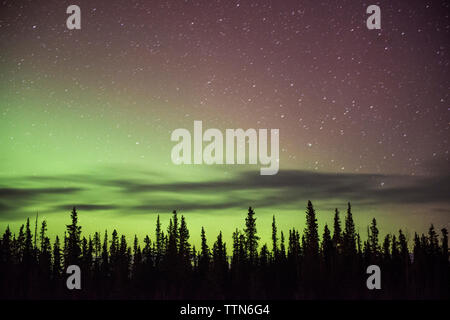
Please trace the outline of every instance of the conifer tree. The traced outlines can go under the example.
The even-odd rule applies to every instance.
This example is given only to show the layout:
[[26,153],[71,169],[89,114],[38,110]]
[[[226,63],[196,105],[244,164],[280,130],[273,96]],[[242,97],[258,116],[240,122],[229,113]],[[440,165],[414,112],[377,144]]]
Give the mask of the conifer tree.
[[399,231],[399,242],[400,254],[402,261],[405,265],[405,269],[410,262],[408,246],[406,238],[401,229]]
[[162,233],[160,220],[160,216],[158,214],[157,219],[155,232],[156,240],[156,265],[160,265],[159,264],[163,256],[164,243],[163,242],[164,238]]
[[267,244],[264,244],[261,248],[260,254],[259,257],[259,264],[260,268],[264,270],[264,268],[268,265],[269,259],[269,251],[267,247]]
[[152,249],[151,240],[149,236],[147,234],[144,239],[144,246],[142,251],[143,259],[146,264],[150,266],[152,266],[153,263],[152,258]]
[[368,243],[371,254],[375,257],[378,255],[379,251],[379,241],[378,239],[379,231],[377,227],[377,223],[375,218],[373,218],[372,221],[370,228],[369,235]]
[[112,235],[110,247],[109,251],[110,259],[110,263],[112,268],[116,268],[114,267],[116,266],[118,261],[119,243],[118,235],[116,229],[114,229],[112,233]]
[[94,251],[93,242],[90,235],[89,234],[88,243],[88,249],[86,258],[86,262],[89,268],[91,267],[93,260],[93,255]]
[[388,261],[390,258],[390,236],[391,235],[387,234],[384,239],[383,244],[383,256],[386,261]]
[[238,259],[240,266],[243,266],[247,265],[248,261],[248,252],[246,248],[247,242],[245,235],[243,233],[239,233],[238,250],[238,255],[239,255]]
[[347,256],[351,256],[356,254],[356,236],[355,227],[351,210],[351,206],[349,202],[348,204],[347,215],[346,214],[345,225],[345,230],[343,236],[344,254]]
[[292,230],[289,230],[288,254],[288,259],[292,264],[296,264],[298,263],[301,256],[301,252],[300,237],[298,232],[297,232],[294,227]]
[[128,247],[125,235],[121,235],[118,253],[118,266],[119,276],[122,281],[128,278],[130,266],[131,258],[131,249]]
[[97,260],[101,255],[101,248],[102,250],[101,244],[101,240],[99,232],[96,231],[94,235],[93,241],[94,249],[94,255],[96,259]]
[[107,275],[107,274],[109,271],[109,263],[108,244],[108,234],[106,229],[103,242],[102,251],[101,258],[102,256],[101,266],[101,270],[103,275]]
[[16,240],[16,245],[14,249],[15,260],[18,262],[21,262],[22,260],[24,247],[25,245],[25,241],[24,224],[22,224],[19,230],[19,232],[18,236]]
[[31,233],[30,226],[29,218],[27,218],[25,233],[22,262],[27,268],[31,267],[31,266],[33,262],[34,251],[33,246],[33,238]]
[[246,249],[248,253],[249,261],[250,264],[255,264],[258,254],[257,247],[258,249],[258,244],[259,236],[257,236],[256,222],[256,218],[254,217],[255,213],[251,207],[249,207],[248,214],[246,218],[246,228],[244,229],[246,240]]
[[199,256],[196,249],[195,245],[193,245],[192,250],[190,257],[191,261],[192,259],[193,265],[193,269],[196,270],[198,269],[198,256]]
[[275,215],[273,215],[272,228],[272,250],[273,260],[276,261],[278,256],[278,244],[277,229],[275,219]]
[[81,241],[80,237],[81,233],[81,226],[78,226],[78,217],[77,212],[74,206],[71,213],[71,224],[66,226],[67,228],[67,256],[65,262],[65,266],[76,264],[74,265],[78,265],[81,254],[81,246],[80,248]]
[[40,237],[39,235],[40,247],[40,251],[44,250],[43,249],[44,241],[46,234],[47,228],[47,224],[46,220],[43,220],[41,224]]
[[431,224],[431,225],[428,232],[428,241],[430,250],[429,250],[432,256],[436,256],[438,251],[439,251],[439,243],[438,236],[436,232],[433,224]]
[[167,265],[171,267],[171,268],[175,267],[179,265],[177,261],[178,255],[179,234],[178,225],[177,213],[174,209],[172,220],[171,218],[169,222],[168,233],[168,238],[166,258],[167,258]]
[[321,250],[324,258],[326,262],[329,262],[331,259],[331,257],[333,249],[333,242],[332,240],[330,231],[327,225],[328,224],[325,224],[324,231],[322,239],[322,246]]
[[357,250],[357,254],[360,255],[361,255],[362,251],[361,250],[361,238],[359,233],[360,232],[356,233],[356,238]]
[[223,276],[223,273],[227,271],[228,265],[227,258],[226,245],[223,241],[222,232],[220,232],[215,243],[213,245],[213,267],[215,271],[221,273]]
[[281,231],[280,238],[280,256],[283,262],[286,258],[286,252],[285,243],[285,239],[283,231]]
[[[413,260],[409,255],[407,237],[400,229],[397,235],[386,235],[380,249],[378,242],[379,232],[375,218],[368,227],[368,237],[362,248],[360,235],[355,229],[349,205],[344,231],[342,235],[343,251],[335,249],[339,241],[339,215],[335,212],[334,230],[338,230],[332,237],[329,227],[325,224],[316,260],[311,260],[311,236],[317,226],[314,210],[311,203],[307,211],[307,226],[302,236],[295,228],[289,230],[288,259],[286,259],[285,237],[281,230],[279,240],[274,216],[272,220],[272,255],[266,243],[257,251],[250,265],[249,239],[256,237],[256,226],[253,209],[246,220],[246,231],[240,232],[237,228],[233,234],[233,258],[229,269],[226,245],[220,232],[210,251],[207,243],[205,228],[201,228],[201,248],[199,252],[189,244],[189,232],[184,216],[179,220],[174,216],[170,221],[167,236],[163,232],[158,218],[156,230],[157,239],[154,243],[146,235],[142,251],[136,234],[132,248],[128,246],[126,237],[114,230],[110,242],[106,230],[102,247],[99,233],[95,232],[93,241],[90,236],[82,237],[78,232],[79,259],[85,291],[82,295],[88,299],[129,297],[141,299],[164,297],[177,299],[206,297],[223,298],[231,297],[238,298],[328,298],[333,295],[345,298],[368,297],[361,277],[365,277],[364,270],[367,265],[379,262],[385,275],[383,282],[384,290],[377,293],[374,298],[448,298],[449,265],[448,256],[448,232],[444,227],[440,240],[432,224],[426,235],[414,235]],[[16,298],[45,297],[47,293],[58,299],[64,290],[64,265],[68,264],[73,253],[73,230],[82,232],[75,218],[64,234],[64,251],[61,250],[60,240],[57,236],[52,249],[47,232],[47,221],[42,221],[40,231],[33,234],[39,240],[33,241],[29,218],[26,225],[22,225],[17,238],[7,226],[0,240],[0,297]],[[161,242],[159,248],[163,264],[156,269],[157,242]],[[357,255],[350,254],[352,245]],[[94,253],[99,259],[93,264]],[[176,250],[172,257],[170,247]],[[364,291],[360,297],[362,286]]]
[[11,233],[9,225],[8,225],[3,235],[0,244],[1,242],[0,259],[0,265],[2,264],[7,265],[11,263],[12,263],[13,257],[13,244],[12,233]]
[[62,265],[62,259],[61,252],[60,241],[58,236],[56,236],[53,248],[53,264],[52,269],[53,277],[58,279],[61,275],[62,269],[61,271]]
[[333,229],[333,241],[334,245],[337,249],[341,249],[342,245],[342,232],[340,219],[339,215],[339,211],[336,207],[335,210],[334,220]]
[[395,235],[393,235],[392,238],[391,252],[392,260],[397,261],[399,259],[400,255],[398,247],[398,244],[397,239]]
[[133,249],[133,271],[132,273],[135,278],[137,278],[139,273],[142,262],[142,254],[137,235],[136,234],[134,238]]
[[[209,248],[207,244],[206,236],[204,228],[202,226],[201,233],[201,249],[199,263],[199,269],[201,274],[204,274],[208,271],[209,267],[211,254]],[[235,238],[234,234],[232,238]],[[234,254],[233,252],[233,258],[234,256],[235,252]]]
[[88,243],[86,238],[84,237],[82,237],[81,244],[81,259],[84,263],[85,261],[85,259],[88,253]]
[[185,267],[189,267],[191,266],[190,261],[191,250],[190,245],[188,241],[190,236],[184,216],[182,215],[178,234],[179,236],[179,255],[182,262]]
[[306,226],[304,234],[305,236],[305,243],[304,252],[307,257],[317,257],[319,252],[319,244],[318,227],[317,223],[316,214],[311,201],[308,201],[307,209],[306,214]]

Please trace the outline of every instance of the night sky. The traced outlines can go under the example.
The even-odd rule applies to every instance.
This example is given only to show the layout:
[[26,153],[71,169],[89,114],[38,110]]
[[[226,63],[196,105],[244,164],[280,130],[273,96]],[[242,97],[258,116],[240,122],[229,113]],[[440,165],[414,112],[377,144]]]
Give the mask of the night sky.
[[[411,239],[414,231],[424,232],[432,222],[437,228],[450,227],[449,125],[450,121],[449,72],[450,6],[443,1],[231,1],[2,1],[0,12],[0,233],[9,224],[15,230],[28,216],[34,219],[36,212],[48,221],[50,234],[60,233],[68,222],[70,208],[76,204],[85,233],[116,229],[128,236],[153,234],[156,215],[160,213],[165,228],[173,208],[186,216],[193,243],[198,242],[201,226],[205,227],[211,241],[221,229],[227,241],[236,227],[243,229],[247,206],[255,207],[258,229],[264,241],[268,241],[272,214],[276,215],[280,229],[303,228],[306,202],[310,199],[317,208],[320,229],[331,223],[335,206],[345,212],[347,200],[353,203],[355,221],[364,239],[370,218],[377,217],[382,233],[403,229]],[[203,128],[263,128],[280,130],[280,172],[273,176],[259,176],[259,165],[174,165],[171,161],[171,132],[179,127],[193,130],[193,120],[203,120]],[[381,30],[368,30],[366,7],[375,3],[381,7]],[[81,7],[81,30],[68,30],[66,8],[73,3]]]

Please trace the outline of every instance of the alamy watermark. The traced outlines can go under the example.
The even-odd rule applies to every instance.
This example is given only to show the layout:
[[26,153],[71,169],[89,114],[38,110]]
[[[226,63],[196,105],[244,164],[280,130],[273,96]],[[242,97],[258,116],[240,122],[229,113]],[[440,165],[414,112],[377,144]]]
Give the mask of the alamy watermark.
[[67,18],[66,23],[66,25],[69,30],[73,30],[75,29],[80,30],[81,28],[81,10],[79,6],[77,5],[71,5],[66,9],[66,13],[71,15]]
[[[270,155],[268,148],[268,129],[248,129],[244,131],[243,129],[225,129],[225,141],[224,136],[219,129],[213,128],[209,128],[203,134],[203,125],[202,121],[194,121],[193,140],[189,130],[182,128],[174,130],[171,135],[171,141],[178,142],[172,149],[171,156],[172,162],[177,165],[184,164],[247,164],[247,148],[248,150],[248,164],[259,164],[266,167],[260,168],[260,175],[276,175],[279,169],[279,129],[270,129]],[[204,148],[203,144],[204,142],[208,143]]]
[[[66,13],[71,15],[66,19],[66,25],[69,30],[75,30],[73,29],[81,30],[81,8],[77,5],[71,5],[66,8]],[[366,25],[369,30],[381,29],[381,10],[379,6],[375,5],[369,5],[366,10],[366,13],[371,15],[366,19]]]

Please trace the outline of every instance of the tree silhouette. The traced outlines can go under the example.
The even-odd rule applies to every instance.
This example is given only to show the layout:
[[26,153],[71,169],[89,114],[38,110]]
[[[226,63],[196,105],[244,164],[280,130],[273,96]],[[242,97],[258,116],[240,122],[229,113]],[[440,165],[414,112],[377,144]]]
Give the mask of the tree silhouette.
[[344,255],[349,256],[354,256],[356,253],[356,238],[355,227],[351,210],[351,205],[352,204],[348,203],[347,213],[345,221],[345,230],[343,236],[343,243]]
[[331,238],[331,234],[328,228],[327,224],[325,224],[322,243],[321,251],[326,265],[329,265],[331,262],[333,250],[333,242]]
[[306,226],[304,234],[305,236],[305,245],[304,250],[306,258],[317,258],[319,251],[319,244],[318,227],[317,223],[316,214],[311,201],[308,201],[307,209],[306,214]]
[[281,231],[280,238],[280,256],[282,260],[284,260],[286,259],[286,255],[285,240],[283,231]]
[[378,263],[379,253],[380,249],[378,235],[379,237],[379,231],[377,227],[377,223],[375,218],[373,218],[370,227],[369,226],[368,239],[367,247],[368,253],[368,262],[373,263]]
[[211,254],[209,248],[207,244],[206,236],[204,228],[202,226],[201,233],[201,249],[199,262],[199,266],[198,266],[200,274],[204,276],[208,273],[211,258]]
[[80,242],[81,226],[77,226],[78,220],[77,212],[74,206],[71,215],[71,224],[66,226],[67,228],[67,255],[65,258],[65,263],[66,267],[73,264],[79,264],[80,260],[81,252]]
[[182,266],[185,268],[189,269],[191,262],[190,263],[191,253],[191,249],[190,245],[188,241],[190,236],[189,237],[189,233],[184,216],[182,216],[181,219],[179,231],[179,254]]
[[[334,211],[333,237],[326,223],[319,239],[316,213],[310,200],[307,206],[305,232],[301,235],[296,227],[290,228],[287,240],[281,229],[279,239],[275,216],[272,216],[272,250],[264,243],[258,251],[258,240],[255,213],[250,206],[246,217],[244,230],[235,229],[232,235],[231,264],[228,260],[227,246],[220,231],[211,249],[207,243],[205,228],[201,228],[201,246],[198,252],[189,242],[190,235],[184,215],[179,221],[175,210],[170,220],[166,235],[162,230],[161,223],[158,215],[153,241],[149,235],[145,235],[141,244],[136,234],[130,247],[125,236],[114,229],[109,239],[107,229],[102,240],[99,232],[81,237],[81,228],[78,224],[77,212],[74,207],[71,213],[71,224],[67,225],[63,238],[56,236],[52,246],[47,233],[47,220],[42,221],[40,231],[31,232],[29,218],[15,236],[8,225],[0,239],[0,298],[14,299],[41,298],[128,299],[298,299],[306,298],[395,299],[448,299],[450,295],[449,288],[450,272],[447,229],[441,229],[441,239],[432,224],[426,234],[415,234],[411,253],[405,233],[400,229],[397,234],[387,234],[379,246],[379,228],[375,217],[368,228],[368,236],[364,241],[356,231],[350,204],[348,206],[344,231],[340,227],[339,210]],[[75,293],[66,290],[64,267],[76,262],[82,270],[83,292]],[[383,273],[383,291],[369,291],[365,286],[366,275],[365,270],[369,264],[379,264]]]
[[61,276],[62,270],[62,258],[61,254],[60,241],[58,236],[56,236],[53,248],[53,264],[52,268],[53,276],[56,280],[57,279]]
[[108,243],[108,234],[106,229],[105,231],[104,240],[103,242],[101,258],[101,273],[106,276],[110,275],[109,274],[109,262]]
[[336,249],[339,253],[342,251],[342,234],[341,223],[339,215],[339,211],[336,207],[335,211],[333,229],[333,242]]
[[246,239],[246,249],[248,253],[249,262],[251,265],[255,264],[258,253],[257,248],[258,250],[258,244],[259,236],[257,236],[256,222],[256,218],[254,217],[255,213],[251,207],[249,207],[245,225],[247,226],[244,230]]
[[25,240],[24,238],[23,251],[22,262],[26,269],[30,268],[33,263],[34,257],[33,243],[32,240],[33,239],[32,234],[30,229],[30,225],[29,218],[28,218],[26,223]]
[[164,246],[163,239],[164,241],[164,236],[161,229],[160,217],[158,214],[157,218],[155,234],[156,238],[156,256],[155,263],[158,267],[162,259],[164,252],[163,253]]
[[275,219],[275,215],[273,215],[272,228],[272,248],[273,260],[276,261],[277,261],[278,255],[278,244],[277,229]]

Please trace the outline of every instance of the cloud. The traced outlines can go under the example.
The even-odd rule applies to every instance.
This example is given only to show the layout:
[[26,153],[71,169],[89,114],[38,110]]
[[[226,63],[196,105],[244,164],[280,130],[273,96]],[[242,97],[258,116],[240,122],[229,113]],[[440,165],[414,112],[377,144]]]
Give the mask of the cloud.
[[0,199],[16,200],[20,200],[27,199],[47,194],[64,194],[77,192],[83,190],[80,188],[72,188],[74,187],[68,188],[63,187],[61,188],[0,188]]
[[0,219],[23,218],[28,215],[25,208],[31,205],[45,203],[46,206],[50,204],[54,199],[63,196],[76,193],[83,190],[82,188],[72,187],[63,187],[59,188],[0,188]]
[[152,203],[135,206],[134,205],[131,209],[143,212],[163,212],[169,213],[174,210],[181,211],[191,211],[195,210],[200,211],[209,210],[210,212],[214,212],[210,210],[215,210],[235,208],[241,207],[245,209],[247,207],[243,202],[231,201],[224,202],[201,203],[195,202],[175,202],[171,204],[169,203],[152,202]]
[[[178,181],[164,183],[150,182],[155,175],[150,173],[145,175],[146,180],[127,178],[107,179],[115,173],[103,171],[101,177],[95,175],[34,177],[34,182],[39,181],[43,188],[0,188],[0,219],[18,212],[24,207],[30,206],[45,207],[47,211],[68,211],[75,205],[79,210],[94,211],[108,211],[123,215],[161,212],[171,212],[173,209],[211,213],[217,210],[236,209],[240,210],[248,207],[282,209],[303,207],[307,200],[322,201],[328,203],[340,203],[349,201],[360,206],[379,207],[390,204],[400,204],[437,205],[444,210],[450,208],[450,198],[447,193],[450,188],[450,175],[422,177],[395,175],[371,174],[320,173],[300,170],[284,170],[273,176],[262,176],[253,171],[244,171],[226,179],[194,182]],[[82,187],[55,187],[49,188],[44,185],[62,183]],[[85,195],[96,197],[96,202],[85,201]],[[28,178],[23,178],[20,185],[30,182]]]
[[344,174],[320,173],[297,170],[284,170],[273,176],[261,176],[252,172],[243,172],[232,179],[219,181],[159,183],[143,183],[139,181],[127,180],[111,180],[109,185],[121,188],[123,193],[130,194],[160,192],[187,193],[197,193],[208,194],[220,192],[243,192],[253,190],[271,192],[270,202],[265,201],[266,204],[277,205],[296,200],[300,197],[311,199],[334,199],[339,198],[351,201],[362,201],[371,202],[375,201],[387,203],[428,203],[437,202],[450,203],[447,190],[450,190],[450,176],[434,177],[418,177],[395,175],[367,174]]
[[73,206],[77,208],[77,210],[90,211],[94,211],[99,210],[103,211],[110,210],[116,210],[121,208],[121,206],[106,204],[79,204],[73,203],[75,204],[68,204],[53,206],[52,208],[55,210],[60,211],[65,210],[63,211],[68,211],[72,210]]

